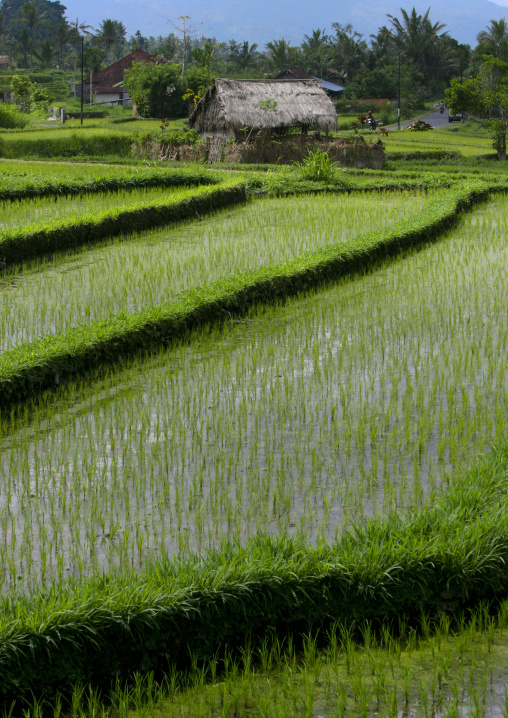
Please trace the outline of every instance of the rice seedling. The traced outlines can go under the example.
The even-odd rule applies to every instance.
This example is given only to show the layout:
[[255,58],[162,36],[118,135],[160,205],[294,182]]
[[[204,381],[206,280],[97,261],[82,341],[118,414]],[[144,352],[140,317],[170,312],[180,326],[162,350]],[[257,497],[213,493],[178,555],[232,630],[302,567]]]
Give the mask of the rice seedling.
[[[78,577],[98,570],[141,566],[146,557],[160,552],[185,553],[219,544],[224,537],[241,542],[256,531],[304,533],[312,540],[331,539],[351,522],[393,511],[414,511],[433,498],[432,485],[503,436],[508,405],[505,362],[508,328],[504,301],[507,291],[505,270],[507,199],[501,196],[468,216],[441,243],[371,274],[235,322],[169,350],[104,379],[98,387],[64,387],[55,401],[44,400],[24,418],[4,419],[0,470],[4,480],[0,561],[5,573],[4,592],[15,586],[49,584],[71,575]],[[288,212],[287,223],[295,223],[295,214]],[[241,220],[234,211],[228,221]]]
[[[429,194],[412,192],[387,195],[377,193],[354,196],[334,195],[293,199],[282,202],[275,200],[261,200],[240,211],[232,210],[218,214],[215,218],[122,238],[78,255],[62,256],[27,269],[21,274],[4,273],[0,278],[0,349],[31,341],[44,334],[54,334],[73,326],[121,312],[135,312],[147,306],[169,301],[186,290],[224,278],[231,274],[274,264],[328,244],[346,240],[367,229],[385,226],[418,210],[428,201]],[[112,202],[111,194],[103,197],[88,196],[83,204],[89,209],[96,202]],[[36,200],[33,206],[51,207],[51,200]],[[72,210],[74,200],[62,205]],[[152,194],[161,190],[146,190]]]

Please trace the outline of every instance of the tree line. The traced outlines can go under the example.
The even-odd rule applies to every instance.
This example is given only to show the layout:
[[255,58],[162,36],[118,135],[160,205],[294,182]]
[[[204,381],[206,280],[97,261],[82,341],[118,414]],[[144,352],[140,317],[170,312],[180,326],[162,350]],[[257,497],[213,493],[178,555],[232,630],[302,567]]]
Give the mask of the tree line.
[[423,14],[401,8],[399,17],[388,15],[386,24],[367,39],[351,26],[333,22],[329,32],[324,28],[317,28],[306,34],[299,45],[293,45],[284,38],[274,39],[263,48],[246,40],[222,42],[203,36],[189,24],[189,18],[180,18],[167,26],[171,31],[166,36],[147,37],[138,32],[128,38],[124,24],[118,19],[106,18],[95,29],[83,19],[67,19],[64,7],[58,0],[0,0],[0,54],[8,56],[13,67],[73,70],[80,66],[81,37],[85,44],[85,69],[96,71],[139,47],[159,57],[159,62],[180,63],[182,84],[184,72],[193,68],[205,81],[207,76],[262,77],[295,65],[308,73],[345,86],[344,98],[348,99],[376,97],[392,99],[398,94],[399,78],[403,96],[420,103],[429,98],[441,96],[454,78],[474,77],[480,71],[484,55],[508,59],[508,29],[505,20],[492,21],[490,27],[478,34],[478,43],[474,49],[451,38],[443,24],[430,18],[430,10]]

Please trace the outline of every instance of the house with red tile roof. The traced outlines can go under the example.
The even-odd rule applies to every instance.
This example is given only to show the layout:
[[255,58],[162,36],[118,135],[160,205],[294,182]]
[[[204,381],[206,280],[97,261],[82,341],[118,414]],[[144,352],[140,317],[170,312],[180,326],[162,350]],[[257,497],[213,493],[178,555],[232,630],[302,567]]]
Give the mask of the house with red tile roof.
[[90,87],[94,104],[103,104],[108,103],[129,106],[131,102],[128,94],[123,86],[124,75],[125,71],[131,68],[134,62],[140,62],[149,63],[153,61],[154,57],[142,49],[137,49],[125,57],[93,75],[90,83],[90,77],[84,81],[84,93],[85,101],[89,102],[90,98]]

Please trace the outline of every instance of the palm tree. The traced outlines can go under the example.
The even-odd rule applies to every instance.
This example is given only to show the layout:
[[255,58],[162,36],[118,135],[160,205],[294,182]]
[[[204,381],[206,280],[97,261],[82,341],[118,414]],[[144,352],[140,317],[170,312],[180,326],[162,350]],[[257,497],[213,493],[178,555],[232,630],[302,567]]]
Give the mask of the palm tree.
[[20,32],[14,41],[14,46],[16,53],[20,53],[23,57],[23,61],[25,69],[28,67],[28,57],[33,50],[32,43],[29,30],[25,26]]
[[238,61],[240,68],[244,71],[255,64],[258,56],[257,47],[259,46],[255,43],[251,44],[250,45],[248,41],[244,41],[241,46],[238,52]]
[[29,51],[30,57],[30,71],[33,67],[33,54],[35,45],[34,34],[35,29],[45,24],[46,11],[39,13],[35,3],[30,0],[28,0],[20,7],[20,19],[27,27],[29,33],[30,47]]
[[272,65],[275,71],[281,71],[290,65],[290,44],[283,38],[280,40],[274,40],[266,44],[271,62]]
[[105,19],[101,24],[99,28],[99,40],[106,48],[108,63],[110,60],[110,53],[113,46],[125,38],[126,30],[122,22],[111,19]]
[[501,18],[499,21],[493,20],[489,21],[491,26],[477,34],[477,42],[486,54],[492,54],[505,62],[508,57],[508,25],[505,18]]
[[61,20],[57,27],[56,38],[58,46],[59,56],[60,70],[63,66],[63,54],[65,45],[71,42],[74,38],[74,34],[73,27],[68,23],[66,19]]
[[371,34],[371,52],[373,65],[387,66],[393,58],[394,50],[394,45],[392,33],[390,31],[386,26],[381,26],[376,34]]
[[445,25],[439,22],[432,24],[429,18],[430,6],[425,15],[418,15],[414,6],[410,14],[401,7],[402,21],[389,14],[387,15],[392,25],[392,33],[396,46],[405,57],[412,62],[416,68],[423,69],[426,60],[436,47],[439,38],[448,33],[439,34]]
[[307,68],[310,72],[322,77],[325,73],[327,67],[332,59],[332,55],[329,36],[325,34],[325,30],[317,29],[312,31],[312,36],[305,35],[302,45],[302,50],[307,63]]
[[55,51],[54,43],[51,38],[47,37],[39,45],[37,54],[44,67],[48,67],[52,64],[54,56],[54,49]]
[[339,23],[333,23],[332,25],[336,33],[336,37],[333,47],[334,55],[334,59],[340,70],[342,75],[350,82],[358,70],[361,69],[365,62],[366,55],[368,51],[367,43],[362,39],[363,35],[354,30],[350,23],[344,27]]

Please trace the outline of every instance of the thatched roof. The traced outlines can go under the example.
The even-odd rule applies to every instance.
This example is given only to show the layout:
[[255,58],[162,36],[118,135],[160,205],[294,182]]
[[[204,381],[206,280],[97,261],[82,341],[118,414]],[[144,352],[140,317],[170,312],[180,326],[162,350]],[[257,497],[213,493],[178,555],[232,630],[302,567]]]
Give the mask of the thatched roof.
[[215,79],[195,108],[188,122],[197,132],[206,136],[234,137],[236,132],[246,127],[250,129],[281,128],[302,125],[316,125],[322,132],[337,128],[336,112],[333,103],[315,80],[249,80]]

